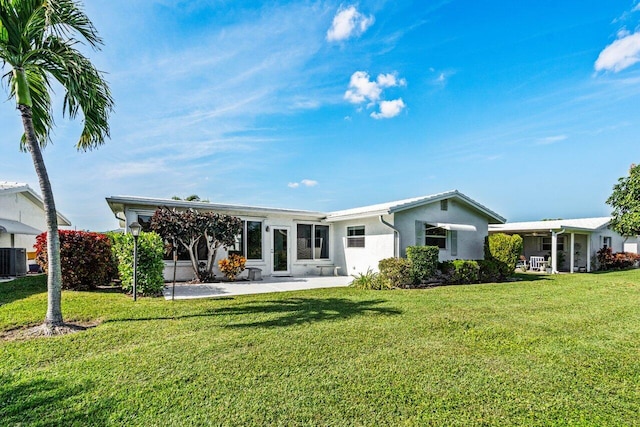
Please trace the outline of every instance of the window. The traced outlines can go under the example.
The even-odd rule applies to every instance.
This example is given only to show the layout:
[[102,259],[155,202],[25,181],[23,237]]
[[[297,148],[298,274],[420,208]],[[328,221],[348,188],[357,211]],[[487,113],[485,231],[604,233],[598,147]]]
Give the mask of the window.
[[365,226],[351,226],[347,228],[347,248],[365,248]]
[[445,199],[440,201],[440,207],[441,211],[447,211],[448,209],[448,199]]
[[603,238],[603,248],[611,248],[612,244],[612,239],[610,236],[606,236],[604,237]]
[[297,224],[297,260],[329,259],[329,226],[305,224]]
[[432,224],[427,223],[425,226],[425,245],[430,246],[436,246],[441,249],[447,249],[447,230],[443,228],[438,227]]
[[[541,250],[544,251],[551,251],[552,249],[552,238],[550,237],[542,237]],[[558,236],[557,239],[557,251],[564,251],[564,236]]]
[[237,235],[235,244],[229,248],[229,254],[235,254],[244,256],[248,260],[262,260],[262,221],[243,221],[241,233]]

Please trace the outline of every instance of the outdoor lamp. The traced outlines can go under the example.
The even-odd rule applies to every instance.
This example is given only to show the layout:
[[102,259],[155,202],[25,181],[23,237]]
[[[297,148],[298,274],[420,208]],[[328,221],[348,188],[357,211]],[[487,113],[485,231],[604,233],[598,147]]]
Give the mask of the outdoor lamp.
[[142,226],[136,221],[129,225],[129,228],[134,239],[134,245],[133,268],[133,297],[134,301],[137,301],[137,242]]

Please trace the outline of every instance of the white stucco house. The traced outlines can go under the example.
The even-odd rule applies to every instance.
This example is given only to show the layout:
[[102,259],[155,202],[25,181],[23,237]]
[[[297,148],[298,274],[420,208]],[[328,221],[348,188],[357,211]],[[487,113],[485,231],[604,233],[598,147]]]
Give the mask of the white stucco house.
[[[15,248],[21,248],[25,249],[25,254],[34,251],[35,237],[46,230],[46,224],[43,200],[30,186],[24,183],[0,181],[0,246],[2,253],[0,263],[7,264],[8,249]],[[71,226],[70,221],[63,215],[58,212],[58,226]]]
[[551,272],[566,271],[570,272],[583,271],[589,272],[595,267],[597,251],[605,247],[611,248],[615,252],[627,252],[638,253],[638,236],[626,237],[621,235],[609,228],[611,217],[597,217],[595,218],[565,219],[508,223],[504,224],[493,224],[489,226],[489,233],[519,234],[523,238],[524,250],[524,255],[527,260],[531,257],[551,257]]
[[[365,272],[369,269],[376,271],[379,260],[390,257],[405,255],[407,245],[434,245],[440,247],[440,260],[459,259],[483,259],[483,242],[488,233],[489,224],[502,224],[507,220],[459,191],[455,190],[442,193],[328,213],[288,209],[233,205],[128,196],[113,196],[105,199],[125,230],[135,220],[145,227],[156,209],[161,206],[180,209],[191,208],[237,216],[243,220],[243,231],[237,238],[235,247],[229,249],[242,254],[247,258],[247,267],[259,268],[265,276],[290,276],[313,275],[336,272],[342,275],[348,275]],[[178,261],[177,280],[188,280],[193,277],[188,259]],[[172,263],[166,261],[165,278],[169,279],[173,273]],[[227,251],[220,251],[218,258],[227,257]]]

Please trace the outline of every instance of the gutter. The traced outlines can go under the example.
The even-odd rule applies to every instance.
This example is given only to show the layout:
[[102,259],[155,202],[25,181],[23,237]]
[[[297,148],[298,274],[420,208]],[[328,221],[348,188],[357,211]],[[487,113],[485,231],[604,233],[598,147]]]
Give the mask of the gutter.
[[387,222],[383,219],[383,215],[379,215],[379,221],[384,225],[390,228],[394,231],[394,258],[399,258],[400,248],[400,233],[398,229],[396,228],[391,224]]

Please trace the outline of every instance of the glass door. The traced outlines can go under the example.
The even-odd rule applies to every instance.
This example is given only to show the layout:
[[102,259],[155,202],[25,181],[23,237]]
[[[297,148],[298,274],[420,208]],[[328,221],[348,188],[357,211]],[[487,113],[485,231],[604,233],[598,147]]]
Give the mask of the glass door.
[[272,251],[273,257],[273,274],[278,275],[286,275],[290,274],[289,261],[289,247],[288,240],[289,228],[284,228],[273,227]]

